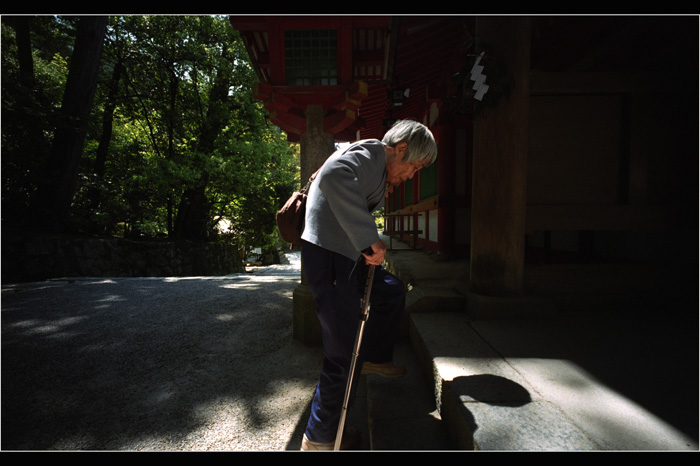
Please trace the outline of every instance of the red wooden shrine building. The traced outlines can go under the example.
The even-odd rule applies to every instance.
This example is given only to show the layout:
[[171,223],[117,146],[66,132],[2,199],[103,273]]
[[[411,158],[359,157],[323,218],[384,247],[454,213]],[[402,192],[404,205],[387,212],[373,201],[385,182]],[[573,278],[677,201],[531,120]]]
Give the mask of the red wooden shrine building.
[[[469,143],[468,116],[443,116],[444,98],[453,92],[452,75],[463,69],[468,60],[470,35],[473,19],[436,17],[428,20],[417,17],[398,18],[379,16],[297,17],[231,17],[232,25],[242,34],[260,78],[256,93],[269,110],[271,121],[287,133],[290,140],[296,141],[306,132],[305,109],[313,103],[324,106],[323,129],[339,143],[368,138],[380,139],[393,120],[407,118],[420,121],[430,126],[438,142],[441,161],[400,187],[388,200],[386,211],[390,213],[417,213],[421,215],[393,219],[395,230],[417,229],[422,232],[416,240],[423,247],[436,251],[466,254],[466,242],[458,245],[454,238],[456,206],[468,207],[468,162],[463,159],[459,175],[448,162],[454,158],[455,125],[462,127],[459,144],[465,148]],[[456,181],[460,182],[460,194],[453,192]]]
[[[290,140],[302,142],[302,178],[311,173],[333,151],[325,141],[315,156],[305,155],[304,145],[314,146],[313,132],[330,137],[332,143],[382,137],[393,120],[407,118],[421,121],[432,129],[438,144],[438,161],[391,194],[385,213],[402,215],[389,218],[388,231],[418,230],[418,236],[405,238],[430,251],[470,258],[470,290],[496,296],[521,292],[524,262],[529,258],[588,257],[657,258],[662,255],[683,256],[683,247],[668,238],[697,239],[697,19],[692,17],[617,17],[321,16],[231,16],[231,25],[241,33],[260,80],[255,93],[270,112],[270,120],[287,133]],[[669,251],[657,245],[674,243]]]

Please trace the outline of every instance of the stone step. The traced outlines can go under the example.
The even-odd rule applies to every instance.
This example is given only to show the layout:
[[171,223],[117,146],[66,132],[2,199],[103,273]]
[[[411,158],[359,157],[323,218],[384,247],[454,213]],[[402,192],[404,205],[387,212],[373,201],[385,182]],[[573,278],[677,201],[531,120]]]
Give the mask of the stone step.
[[598,449],[582,431],[572,424],[558,408],[546,400],[486,342],[468,325],[465,313],[447,313],[415,314],[411,315],[411,338],[422,366],[429,369],[433,379],[437,407],[449,436],[451,444],[456,448],[468,450],[535,450],[539,451],[556,450],[593,450]]
[[400,333],[401,338],[408,339],[410,322],[410,315],[417,313],[448,312],[463,312],[467,303],[467,298],[452,288],[427,285],[429,286],[410,286],[406,296],[405,314]]
[[435,399],[433,391],[408,340],[402,340],[396,347],[394,360],[407,367],[407,374],[402,378],[389,379],[374,375],[363,376],[366,386],[369,437],[371,450],[378,451],[420,451],[450,450],[451,446],[435,404]]

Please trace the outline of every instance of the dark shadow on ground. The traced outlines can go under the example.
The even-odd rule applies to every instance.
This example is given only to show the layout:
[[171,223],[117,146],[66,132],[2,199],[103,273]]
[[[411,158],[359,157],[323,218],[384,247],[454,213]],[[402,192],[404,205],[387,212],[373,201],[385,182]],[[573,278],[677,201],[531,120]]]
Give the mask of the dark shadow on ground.
[[[203,279],[106,279],[51,281],[2,287],[2,450],[142,450],[195,449],[248,450],[283,449],[285,441],[269,434],[296,409],[302,411],[311,387],[315,385],[320,358],[317,350],[293,342],[290,311],[295,280],[263,280],[243,275],[239,278]],[[208,440],[195,438],[211,428]]]

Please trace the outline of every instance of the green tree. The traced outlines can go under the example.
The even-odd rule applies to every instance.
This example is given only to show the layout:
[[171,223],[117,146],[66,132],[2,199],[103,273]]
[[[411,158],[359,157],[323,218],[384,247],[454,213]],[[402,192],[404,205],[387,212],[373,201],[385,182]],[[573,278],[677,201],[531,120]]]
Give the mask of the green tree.
[[[92,112],[85,128],[85,143],[78,167],[76,195],[72,198],[70,225],[75,231],[109,234],[125,234],[135,238],[168,237],[173,239],[208,240],[223,238],[243,246],[262,247],[273,243],[275,236],[274,213],[298,184],[298,148],[286,140],[285,134],[268,122],[263,106],[251,94],[256,78],[239,35],[230,25],[227,18],[210,16],[128,16],[111,17],[107,28]],[[3,131],[3,170],[9,165],[12,181],[4,175],[3,205],[27,206],[40,177],[35,167],[43,163],[24,163],[29,146],[21,143],[32,128],[50,142],[44,123],[52,120],[66,79],[77,18],[41,17],[31,36],[37,89],[45,89],[46,98],[31,100],[33,107],[19,105],[20,85],[9,85],[3,79],[3,115],[34,115],[31,125],[12,125],[11,135]],[[20,76],[18,41],[3,20],[3,78]],[[36,162],[47,161],[49,150],[34,151]],[[11,149],[9,163],[5,164],[6,149]],[[229,227],[222,235],[222,220]]]
[[60,105],[65,87],[77,20],[65,21],[49,17],[3,16],[1,21],[2,43],[2,80],[2,214],[4,224],[41,226],[43,219],[33,211],[37,190],[45,177],[41,169],[46,166],[54,129],[57,125]]

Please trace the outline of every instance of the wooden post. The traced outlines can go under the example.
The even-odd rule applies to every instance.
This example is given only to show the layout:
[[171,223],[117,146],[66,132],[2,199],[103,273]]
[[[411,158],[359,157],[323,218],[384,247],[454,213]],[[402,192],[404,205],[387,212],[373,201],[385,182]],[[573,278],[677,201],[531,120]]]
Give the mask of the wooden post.
[[[530,34],[529,19],[525,17],[478,17],[476,30],[477,42],[482,49],[487,46],[489,55],[504,65],[505,76],[500,76],[511,83],[510,95],[502,97],[494,106],[484,106],[476,116],[474,124],[473,147],[473,172],[470,292],[490,296],[515,296],[523,291],[524,249],[526,205],[526,177],[528,133],[530,50]],[[486,84],[495,85],[494,81],[489,81],[489,59],[485,68]]]
[[305,113],[306,123],[306,132],[300,136],[301,183],[303,187],[308,179],[325,161],[335,151],[334,140],[334,135],[323,132],[324,124],[324,107],[321,105],[309,105],[306,109]]

